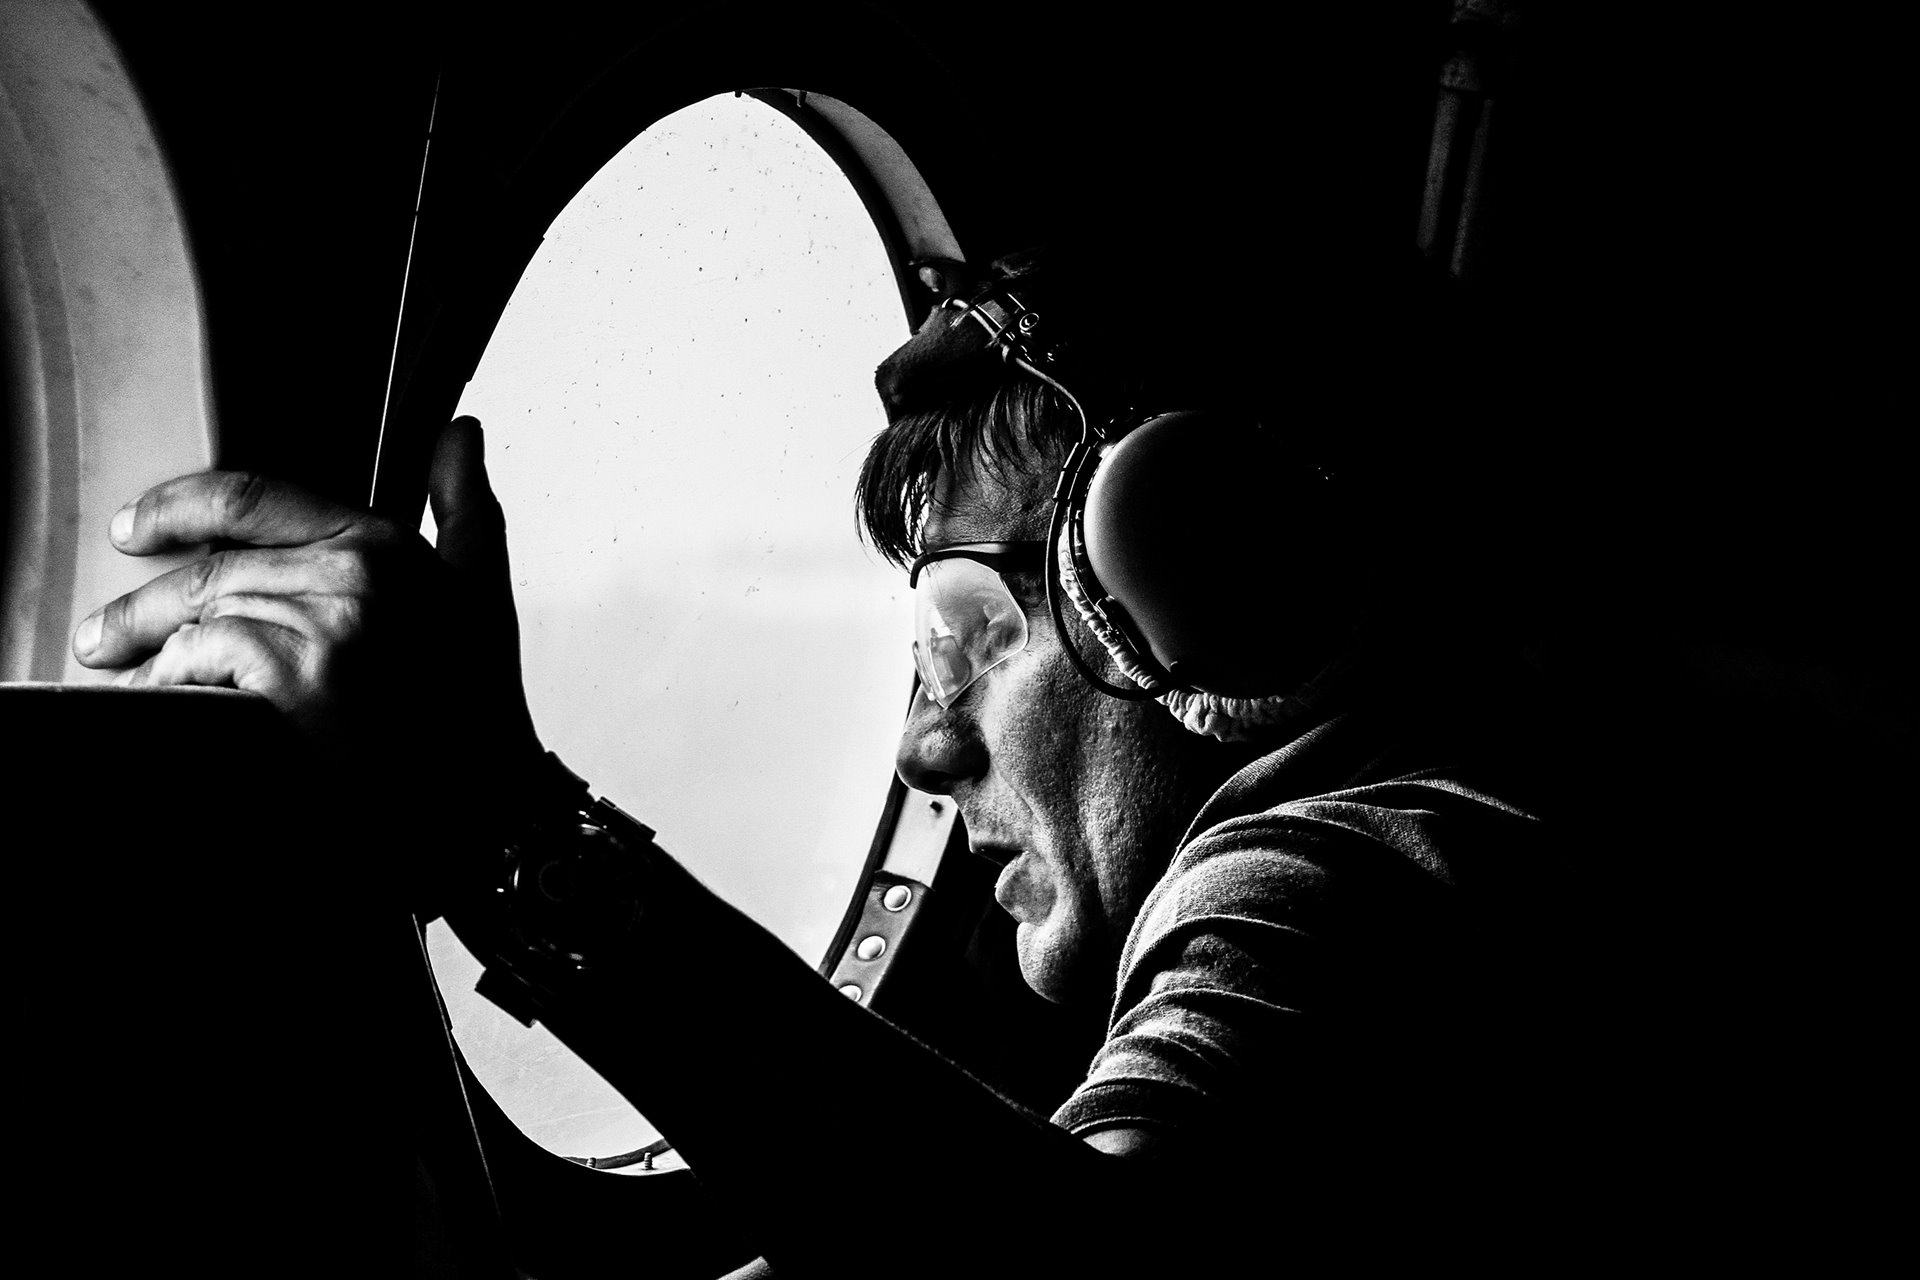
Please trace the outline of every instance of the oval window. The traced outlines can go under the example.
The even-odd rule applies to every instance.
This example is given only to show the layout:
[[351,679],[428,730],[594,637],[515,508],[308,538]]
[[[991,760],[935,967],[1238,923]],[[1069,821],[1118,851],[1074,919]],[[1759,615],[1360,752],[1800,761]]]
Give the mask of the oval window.
[[[595,788],[658,830],[660,845],[811,962],[820,960],[855,889],[890,782],[893,747],[910,688],[905,581],[857,541],[851,497],[861,456],[884,422],[871,371],[907,334],[899,295],[879,233],[844,174],[798,126],[757,99],[727,95],[696,104],[657,122],[608,163],[559,215],[525,273],[459,406],[485,424],[489,470],[507,515],[528,698],[544,742]],[[529,1136],[559,1154],[594,1157],[633,1149],[658,1136],[620,1097],[542,1028],[526,1029],[471,992],[478,967],[440,923],[429,939],[458,1039],[477,1076]]]

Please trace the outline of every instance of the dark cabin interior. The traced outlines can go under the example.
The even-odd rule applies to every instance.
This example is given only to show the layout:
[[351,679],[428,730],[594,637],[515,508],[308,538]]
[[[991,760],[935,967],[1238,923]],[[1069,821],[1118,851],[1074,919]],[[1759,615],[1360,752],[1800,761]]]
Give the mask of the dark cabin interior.
[[[1627,1256],[1670,1240],[1702,1264],[1786,1243],[1830,1259],[1849,1249],[1887,1188],[1855,1181],[1861,1155],[1893,1143],[1883,1085],[1898,925],[1888,918],[1912,746],[1910,500],[1897,453],[1900,260],[1887,187],[1896,164],[1870,33],[1760,7],[1713,22],[1614,7],[1581,14],[1493,2],[1380,6],[1376,24],[1223,12],[1014,11],[844,2],[470,10],[430,3],[219,9],[98,0],[175,171],[205,290],[224,465],[260,468],[356,503],[374,490],[385,512],[417,518],[428,450],[548,221],[601,162],[665,111],[719,91],[802,87],[859,105],[914,158],[972,262],[1098,224],[1150,300],[1156,262],[1204,254],[1218,314],[1231,316],[1345,253],[1418,243],[1458,286],[1411,439],[1443,461],[1466,577],[1488,585],[1552,693],[1561,823],[1583,888],[1562,1018],[1568,1109],[1541,1122],[1564,1131],[1570,1196],[1635,1191],[1596,1231]],[[284,728],[225,699],[154,695],[141,708],[7,693],[18,890],[16,1094],[32,1188],[20,1233],[76,1271],[109,1273],[163,1257],[212,1276],[359,1272],[439,1277],[716,1276],[752,1255],[740,1226],[681,1179],[617,1180],[545,1158],[464,1090],[382,851],[432,829],[411,814],[381,831],[329,831],[290,780],[216,748],[237,723],[267,744]],[[989,1069],[1008,1038],[1043,1034],[1004,971],[972,1005],[952,993],[979,961],[984,885],[956,890],[945,958],[892,1015]],[[164,775],[104,784],[83,762],[124,733],[172,735],[182,746]],[[290,956],[347,1035],[291,1024],[248,955]],[[838,1134],[799,1154],[825,1177],[890,1137]],[[1050,1088],[1080,1041],[1069,1033],[1008,1087]],[[886,1212],[884,1187],[852,1185],[849,1222]],[[914,1205],[922,1230],[969,1229]],[[1223,359],[1251,359],[1240,334],[1223,334]],[[1562,1241],[1569,1264],[1600,1244]],[[234,849],[230,831],[276,833]],[[214,1058],[253,1069],[215,1078]]]

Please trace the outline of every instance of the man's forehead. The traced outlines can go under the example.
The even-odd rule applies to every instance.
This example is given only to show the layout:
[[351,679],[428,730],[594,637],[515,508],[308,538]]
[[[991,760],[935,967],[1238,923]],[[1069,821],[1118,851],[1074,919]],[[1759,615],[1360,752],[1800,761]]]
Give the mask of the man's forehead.
[[1050,515],[1051,474],[1030,474],[1021,467],[984,467],[970,460],[957,467],[941,472],[921,528],[920,547],[929,550],[966,543],[1043,539]]

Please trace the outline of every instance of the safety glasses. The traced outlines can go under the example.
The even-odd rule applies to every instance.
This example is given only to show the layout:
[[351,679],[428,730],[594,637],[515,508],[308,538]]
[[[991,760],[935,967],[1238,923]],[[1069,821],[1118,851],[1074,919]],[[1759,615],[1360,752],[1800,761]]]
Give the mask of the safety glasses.
[[910,585],[914,592],[914,662],[926,694],[945,710],[981,675],[1026,647],[1028,631],[1025,613],[1001,576],[1005,572],[1041,572],[1045,562],[1043,540],[964,544],[933,550],[917,558],[910,567]]

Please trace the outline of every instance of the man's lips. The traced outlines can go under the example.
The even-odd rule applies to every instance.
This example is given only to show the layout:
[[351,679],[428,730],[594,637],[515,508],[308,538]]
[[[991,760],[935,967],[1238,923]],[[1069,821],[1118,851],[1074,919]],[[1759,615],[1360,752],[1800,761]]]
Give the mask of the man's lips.
[[997,867],[1003,867],[1020,854],[1021,850],[1017,845],[991,840],[970,839],[969,844],[969,852],[990,862]]
[[1023,851],[1003,867],[994,887],[995,901],[1020,924],[1039,924],[1047,918],[1052,908],[1052,884],[1040,873],[1041,865],[1029,854]]

